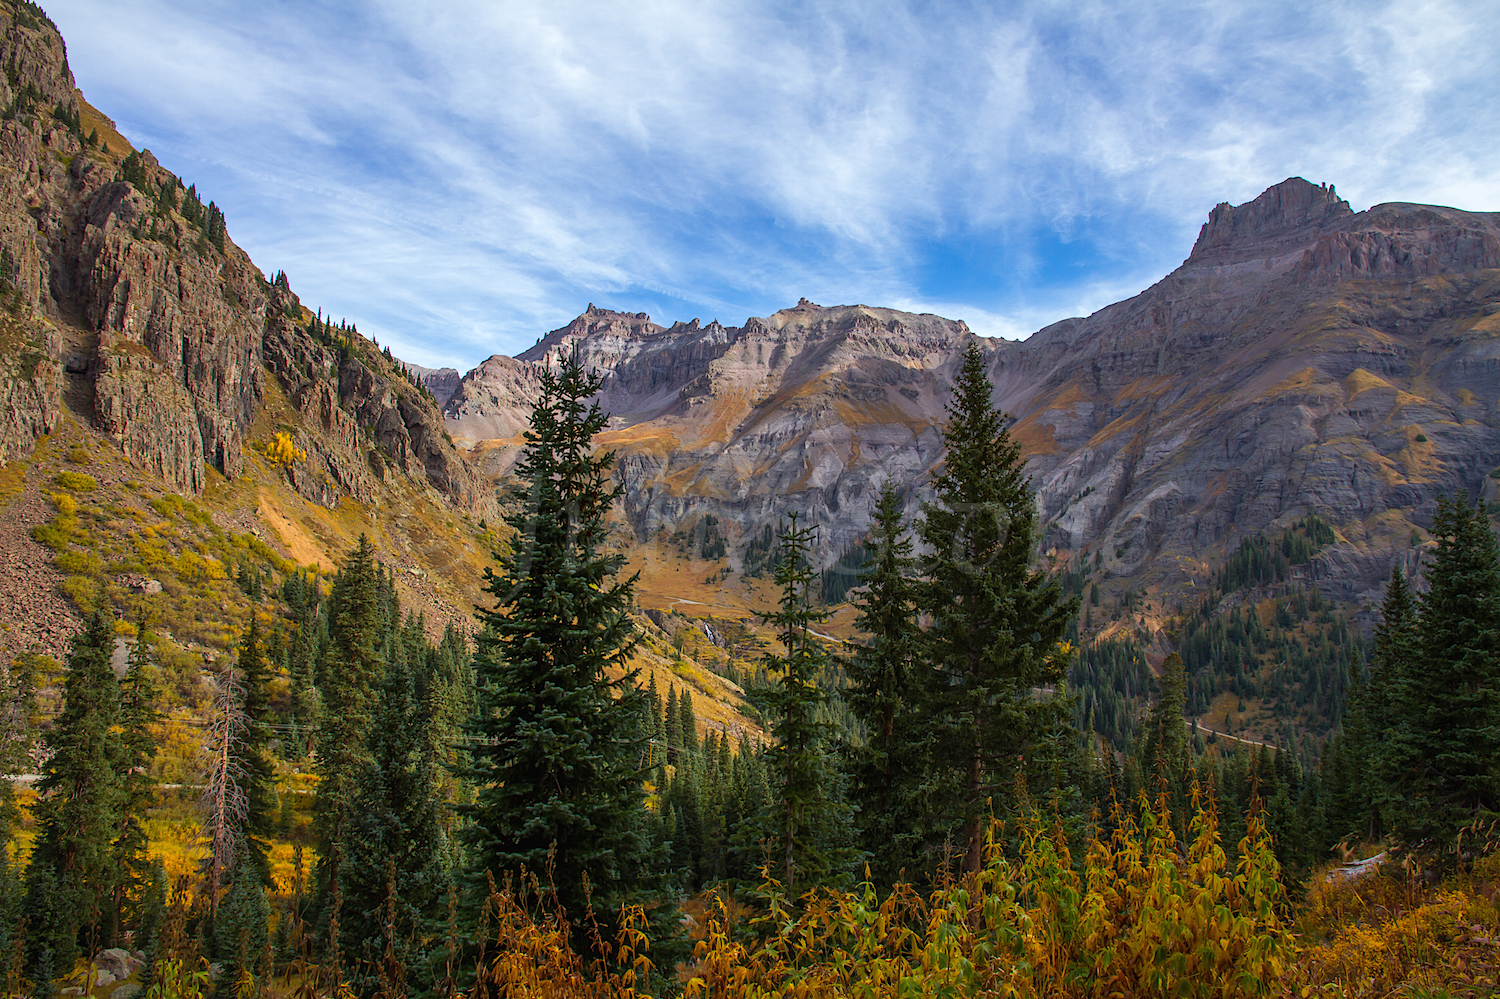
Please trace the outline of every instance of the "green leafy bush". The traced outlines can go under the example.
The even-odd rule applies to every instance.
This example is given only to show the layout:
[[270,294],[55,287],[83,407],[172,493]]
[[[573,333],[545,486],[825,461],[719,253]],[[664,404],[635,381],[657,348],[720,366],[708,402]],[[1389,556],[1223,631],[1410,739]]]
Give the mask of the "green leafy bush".
[[89,492],[97,489],[98,483],[93,477],[84,473],[65,470],[58,473],[54,481],[64,489],[76,492]]

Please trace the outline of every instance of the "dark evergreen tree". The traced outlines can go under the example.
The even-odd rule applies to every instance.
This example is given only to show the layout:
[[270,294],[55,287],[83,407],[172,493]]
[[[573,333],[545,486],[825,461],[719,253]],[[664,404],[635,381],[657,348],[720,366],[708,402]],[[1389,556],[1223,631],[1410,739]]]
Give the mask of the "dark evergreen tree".
[[780,536],[774,579],[782,593],[775,611],[758,612],[762,620],[775,628],[783,652],[766,656],[765,665],[775,678],[771,686],[755,693],[755,705],[775,720],[771,730],[776,742],[765,754],[772,792],[758,824],[762,838],[771,845],[772,871],[793,895],[830,879],[848,859],[848,806],[835,795],[830,757],[830,724],[820,719],[818,710],[827,696],[817,681],[829,668],[831,656],[813,630],[828,619],[830,612],[814,605],[819,595],[820,577],[808,559],[816,530],[799,526],[796,513]]
[[851,709],[863,724],[867,738],[849,749],[852,803],[857,807],[857,825],[873,877],[881,884],[892,884],[904,869],[915,874],[922,864],[919,824],[913,811],[919,807],[918,784],[927,768],[925,761],[929,750],[916,714],[918,683],[916,657],[921,636],[916,619],[916,587],[912,540],[905,531],[902,497],[888,480],[877,502],[871,529],[870,553],[861,581],[865,591],[854,600],[859,612],[854,624],[870,638],[856,649],[845,666],[852,685],[848,697]]
[[1173,793],[1182,792],[1189,763],[1188,744],[1184,715],[1186,699],[1187,679],[1181,655],[1174,652],[1164,661],[1159,682],[1161,693],[1146,725],[1143,747],[1143,771],[1154,779],[1159,780]]
[[96,613],[72,643],[65,684],[63,710],[44,740],[51,754],[38,787],[40,798],[34,810],[38,831],[28,870],[28,977],[40,983],[46,974],[60,975],[69,972],[77,955],[80,930],[87,927],[95,939],[118,876],[112,848],[123,804],[120,771],[125,755],[119,732],[121,691],[110,663],[114,636],[108,619]]
[[263,880],[246,846],[233,866],[233,879],[213,921],[214,950],[222,967],[222,981],[228,984],[232,995],[256,995],[256,988],[242,988],[247,981],[253,983],[253,976],[268,941],[270,911]]
[[263,884],[269,883],[268,855],[276,830],[276,797],[274,764],[270,754],[271,726],[275,721],[270,692],[271,666],[261,639],[260,623],[254,609],[238,657],[238,668],[244,692],[243,708],[245,719],[244,732],[235,749],[240,758],[240,766],[245,776],[244,788],[246,807],[242,840],[246,854]]
[[1190,809],[1190,788],[1191,748],[1188,741],[1184,713],[1188,683],[1182,657],[1175,652],[1165,658],[1159,680],[1160,696],[1145,724],[1140,747],[1141,771],[1153,796],[1165,795],[1180,837],[1186,838]]
[[1044,740],[1058,706],[1033,698],[1032,690],[1061,679],[1067,666],[1060,642],[1076,612],[1076,601],[1065,597],[1054,579],[1037,568],[1038,514],[1018,445],[1008,435],[1004,415],[995,409],[981,351],[971,343],[958,374],[944,432],[945,465],[934,478],[935,501],[924,505],[918,535],[928,550],[919,607],[931,620],[922,640],[928,710],[935,753],[935,825],[929,833],[932,847],[951,841],[963,851],[963,870],[980,870],[986,821],[996,798],[1004,811],[1028,757]]
[[1417,603],[1399,566],[1393,567],[1367,668],[1354,667],[1345,695],[1340,731],[1331,739],[1322,761],[1323,818],[1333,839],[1356,835],[1374,841],[1384,834],[1401,805],[1401,775],[1412,767],[1408,755],[1413,744],[1396,736],[1401,720],[1398,710],[1402,688],[1415,667],[1419,645]]
[[[520,508],[506,519],[518,533],[486,585],[496,604],[479,612],[484,626],[475,660],[478,710],[471,725],[475,802],[465,810],[473,821],[464,831],[473,865],[469,883],[482,893],[487,870],[498,876],[524,868],[550,880],[571,919],[583,921],[590,906],[607,921],[652,878],[655,865],[644,805],[644,773],[637,770],[648,736],[641,724],[640,693],[626,664],[636,641],[630,615],[636,578],[618,579],[624,556],[604,553],[606,512],[622,489],[608,481],[615,454],[595,457],[593,439],[606,425],[606,416],[588,400],[600,390],[600,377],[584,371],[575,350],[556,372],[546,368],[515,473],[524,486]],[[617,679],[610,670],[627,670]]]
[[1439,543],[1426,577],[1429,587],[1421,602],[1417,647],[1410,667],[1397,683],[1391,777],[1393,832],[1406,843],[1447,846],[1459,829],[1482,813],[1500,810],[1500,641],[1500,547],[1482,507],[1440,498],[1432,532]]
[[434,746],[427,736],[432,717],[419,698],[419,684],[405,655],[394,659],[381,686],[379,702],[369,736],[369,763],[354,801],[342,872],[343,904],[339,923],[344,953],[355,962],[355,983],[361,994],[374,993],[391,970],[387,963],[391,957],[404,969],[406,980],[398,984],[401,993],[426,990],[433,983],[431,936],[446,901],[449,881],[444,862],[449,854],[439,819]]
[[111,942],[119,941],[122,922],[138,923],[144,898],[149,889],[152,863],[148,853],[148,838],[141,820],[156,798],[155,780],[149,769],[158,751],[152,729],[163,717],[157,706],[158,694],[151,677],[154,670],[154,639],[142,619],[138,624],[127,663],[125,676],[120,685],[122,765],[120,775],[122,808],[113,846],[118,877],[115,889]]
[[343,850],[351,803],[368,763],[367,737],[372,719],[377,687],[387,666],[381,652],[387,623],[382,595],[382,574],[369,539],[363,535],[334,580],[328,608],[329,645],[318,672],[319,706],[317,744],[319,782],[314,817],[321,846],[316,876],[320,898],[330,890]]
[[678,716],[680,744],[686,755],[691,756],[695,755],[699,748],[698,743],[696,718],[690,689],[685,688],[678,702]]

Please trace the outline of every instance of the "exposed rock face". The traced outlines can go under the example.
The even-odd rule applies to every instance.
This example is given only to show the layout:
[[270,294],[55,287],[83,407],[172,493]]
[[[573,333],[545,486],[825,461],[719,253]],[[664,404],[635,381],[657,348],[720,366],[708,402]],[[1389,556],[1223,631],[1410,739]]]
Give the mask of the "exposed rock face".
[[797,508],[824,526],[823,544],[832,557],[866,529],[870,504],[885,479],[916,483],[939,457],[938,425],[949,369],[970,334],[964,324],[936,317],[858,306],[825,309],[805,301],[798,306],[736,328],[693,322],[662,329],[641,315],[591,309],[568,326],[550,334],[518,360],[495,356],[469,374],[448,407],[449,426],[463,437],[515,436],[524,426],[540,365],[554,363],[560,352],[578,349],[585,363],[606,375],[600,399],[613,418],[600,443],[617,449],[626,492],[625,511],[640,537],[699,513],[712,513],[751,535]]
[[[82,206],[75,256],[64,254],[58,284],[65,297],[59,308],[76,305],[86,328],[98,331],[93,412],[101,429],[119,439],[127,456],[192,493],[202,489],[204,462],[230,477],[241,471],[243,435],[263,395],[261,338],[268,288],[249,258],[226,240],[222,255],[213,247],[194,244],[195,235],[185,220],[171,219],[174,231],[167,242],[135,238],[131,228],[149,212],[145,196],[131,184],[117,181],[102,185]],[[146,154],[148,179],[157,183],[170,177]]]
[[[205,461],[230,476],[240,468],[242,437],[261,394],[260,330],[265,302],[259,274],[243,253],[226,241],[222,250],[195,242],[179,216],[153,240],[142,239],[136,227],[148,210],[147,198],[133,185],[115,179],[120,151],[87,148],[67,119],[78,120],[81,105],[55,29],[21,9],[0,45],[0,60],[17,68],[0,94],[18,113],[0,127],[0,151],[7,179],[0,188],[0,235],[17,313],[59,331],[33,344],[50,361],[48,342],[56,342],[66,380],[59,394],[119,442],[126,455],[188,492],[202,488]],[[143,158],[143,176],[149,185],[170,177],[147,153]],[[51,414],[59,409],[49,397],[34,409]],[[22,432],[9,446],[26,451],[30,442]],[[47,429],[51,416],[28,421],[35,431]],[[47,397],[50,370],[35,385]]]
[[406,362],[402,362],[407,371],[413,375],[431,392],[438,407],[443,407],[458,389],[462,376],[456,369],[449,367],[432,369]]
[[29,454],[36,439],[54,428],[62,412],[62,338],[58,329],[36,316],[0,316],[0,462]]
[[[7,68],[0,95],[11,112],[0,130],[0,304],[9,314],[0,325],[0,458],[28,453],[39,435],[52,430],[66,406],[113,439],[130,460],[187,493],[202,491],[208,467],[232,478],[243,470],[248,431],[265,397],[267,368],[278,376],[292,404],[320,430],[303,442],[311,461],[287,471],[302,494],[331,506],[344,494],[368,501],[384,477],[396,471],[429,484],[457,503],[471,506],[480,495],[476,479],[447,438],[438,408],[394,361],[352,333],[341,351],[311,339],[300,305],[283,280],[271,285],[223,229],[194,223],[176,180],[147,150],[135,156],[129,177],[121,160],[130,151],[109,121],[85,103],[75,89],[55,26],[26,9],[3,4],[0,13],[15,22],[0,41],[0,60]],[[457,384],[457,371],[428,372],[430,385]],[[103,144],[86,142],[87,133],[103,129]]]
[[[1185,264],[1141,295],[1084,318],[1058,322],[1022,342],[984,341],[999,405],[1012,414],[1039,491],[1049,547],[1100,552],[1109,573],[1183,592],[1229,544],[1313,512],[1332,520],[1343,536],[1308,572],[1334,596],[1370,598],[1396,558],[1407,558],[1413,526],[1426,526],[1439,492],[1474,496],[1500,457],[1500,216],[1404,204],[1381,205],[1357,215],[1330,189],[1294,177],[1245,205],[1216,207]],[[866,529],[874,494],[887,477],[911,489],[913,507],[937,460],[949,376],[971,334],[960,322],[856,306],[825,308],[806,302],[740,328],[692,323],[663,328],[642,315],[590,310],[514,360],[496,356],[468,374],[445,410],[455,435],[516,440],[533,397],[537,368],[573,348],[606,376],[600,399],[614,419],[600,443],[619,449],[629,517],[640,536],[705,512],[738,527],[741,541],[795,509],[822,525],[825,564]],[[502,471],[515,448],[489,448],[492,469]]]
[[288,289],[271,286],[271,304],[263,341],[267,367],[278,377],[290,403],[303,415],[308,431],[297,442],[310,453],[306,465],[288,470],[295,488],[307,498],[331,506],[345,493],[368,504],[388,475],[398,472],[424,481],[461,506],[474,506],[481,494],[477,478],[448,439],[441,414],[432,401],[420,392],[402,365],[362,341],[346,352],[317,342],[302,324],[300,304]]
[[1292,179],[1245,206],[1217,208],[1185,265],[1141,295],[1083,319],[1057,324],[997,354],[994,368],[999,402],[1020,416],[1053,545],[1100,550],[1114,573],[1185,585],[1225,544],[1312,512],[1331,520],[1346,538],[1313,573],[1341,596],[1370,598],[1410,543],[1411,525],[1428,526],[1437,494],[1475,496],[1500,456],[1500,322],[1486,311],[1500,289],[1500,217],[1407,205],[1382,205],[1356,216],[1328,190]]

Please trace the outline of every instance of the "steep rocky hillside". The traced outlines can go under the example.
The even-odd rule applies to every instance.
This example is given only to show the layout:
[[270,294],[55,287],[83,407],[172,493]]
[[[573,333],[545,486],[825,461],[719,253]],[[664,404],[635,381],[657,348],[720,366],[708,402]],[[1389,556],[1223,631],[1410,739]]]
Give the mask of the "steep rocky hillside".
[[[1186,263],[1146,292],[1088,317],[1056,323],[1022,342],[978,341],[990,356],[997,403],[1012,415],[1036,482],[1054,556],[1088,552],[1095,580],[1181,599],[1212,578],[1223,555],[1249,536],[1278,532],[1312,512],[1334,523],[1338,537],[1298,572],[1340,600],[1369,600],[1397,558],[1421,542],[1438,493],[1475,495],[1495,488],[1489,476],[1500,456],[1500,215],[1391,203],[1356,214],[1332,189],[1293,178],[1244,205],[1215,207]],[[496,473],[511,460],[540,364],[574,348],[607,376],[601,400],[614,419],[600,443],[620,450],[628,519],[641,541],[709,516],[725,538],[728,569],[744,569],[766,527],[796,509],[823,527],[823,562],[834,563],[865,531],[874,495],[887,478],[909,489],[913,508],[936,461],[948,375],[971,334],[961,322],[862,306],[823,307],[805,302],[741,327],[653,324],[647,316],[590,309],[516,359],[496,356],[466,375],[445,409],[449,427]]]
[[[107,598],[123,609],[135,516],[96,512],[123,502],[143,517],[151,499],[176,494],[201,507],[218,531],[264,537],[285,562],[331,566],[362,532],[371,533],[391,566],[406,570],[415,603],[443,620],[468,615],[488,553],[446,528],[465,515],[494,515],[489,492],[451,444],[432,393],[348,323],[333,324],[302,306],[283,273],[269,280],[232,240],[222,210],[123,137],[75,88],[60,35],[35,4],[0,2],[0,106],[0,450],[5,502],[0,652],[57,651],[76,619],[75,611]],[[81,524],[72,541],[54,532],[50,548],[31,537],[35,527],[60,519]],[[432,571],[460,564],[445,586],[415,582]],[[84,491],[59,485],[69,474],[94,482]],[[90,467],[70,470],[68,455]]]

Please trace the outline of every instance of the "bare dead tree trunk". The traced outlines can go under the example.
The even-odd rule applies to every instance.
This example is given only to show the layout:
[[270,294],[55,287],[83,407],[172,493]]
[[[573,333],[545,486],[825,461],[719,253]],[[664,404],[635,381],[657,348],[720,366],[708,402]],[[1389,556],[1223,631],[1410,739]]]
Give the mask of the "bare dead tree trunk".
[[207,747],[208,763],[200,805],[203,816],[202,838],[208,842],[209,854],[202,867],[208,894],[210,917],[216,916],[218,897],[224,882],[237,857],[248,812],[247,786],[249,777],[239,751],[248,727],[248,719],[244,710],[244,686],[235,669],[230,666],[219,675]]

